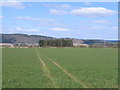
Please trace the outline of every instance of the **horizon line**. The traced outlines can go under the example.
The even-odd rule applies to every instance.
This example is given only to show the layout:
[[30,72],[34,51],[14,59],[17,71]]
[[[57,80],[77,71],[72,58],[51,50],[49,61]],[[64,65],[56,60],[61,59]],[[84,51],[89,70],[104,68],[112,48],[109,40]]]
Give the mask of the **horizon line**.
[[32,35],[43,36],[55,38],[60,38],[58,39],[63,38],[67,38],[74,39],[87,40],[115,40],[120,41],[119,37],[118,39],[108,39],[96,38],[80,38],[68,37],[61,37],[49,36],[45,35],[33,34],[20,33],[0,33],[1,34],[19,34]]

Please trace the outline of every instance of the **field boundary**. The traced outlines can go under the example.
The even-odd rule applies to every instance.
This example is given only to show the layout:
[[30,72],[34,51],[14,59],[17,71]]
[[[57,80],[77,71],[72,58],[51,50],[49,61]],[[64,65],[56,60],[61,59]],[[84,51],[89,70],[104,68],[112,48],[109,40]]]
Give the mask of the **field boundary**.
[[43,68],[43,71],[48,78],[51,82],[54,88],[58,88],[58,87],[53,77],[50,72],[45,63],[40,57],[36,49],[35,50],[35,51],[37,55],[37,57],[41,63]]
[[52,60],[48,57],[45,58],[50,61],[60,69],[66,74],[64,75],[67,75],[68,76],[76,82],[82,85],[84,89],[85,88],[90,88],[92,87],[81,80],[79,78],[79,80],[73,75],[61,66],[59,64]]

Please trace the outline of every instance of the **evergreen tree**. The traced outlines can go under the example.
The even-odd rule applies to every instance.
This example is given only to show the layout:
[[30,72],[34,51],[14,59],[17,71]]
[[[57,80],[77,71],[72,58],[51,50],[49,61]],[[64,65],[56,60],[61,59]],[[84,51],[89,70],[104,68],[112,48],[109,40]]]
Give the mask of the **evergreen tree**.
[[40,40],[39,42],[39,46],[42,47],[47,47],[51,46],[52,47],[69,47],[73,46],[73,44],[72,40],[64,39],[57,39],[55,40]]

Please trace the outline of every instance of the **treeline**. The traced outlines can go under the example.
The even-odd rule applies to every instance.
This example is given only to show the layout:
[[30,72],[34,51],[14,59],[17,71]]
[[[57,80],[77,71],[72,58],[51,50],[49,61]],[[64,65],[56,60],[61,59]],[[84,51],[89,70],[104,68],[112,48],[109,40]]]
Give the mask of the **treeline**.
[[42,47],[72,47],[73,45],[73,44],[72,40],[62,39],[57,39],[53,40],[40,40],[39,42],[39,46]]

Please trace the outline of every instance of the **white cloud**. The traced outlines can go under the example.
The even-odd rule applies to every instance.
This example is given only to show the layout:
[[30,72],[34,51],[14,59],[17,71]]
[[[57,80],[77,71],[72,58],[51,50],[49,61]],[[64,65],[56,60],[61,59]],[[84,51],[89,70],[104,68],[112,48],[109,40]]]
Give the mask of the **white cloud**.
[[1,16],[0,15],[0,19],[3,19],[5,17]]
[[0,7],[7,7],[19,9],[24,9],[25,8],[24,4],[15,0],[11,1],[5,2],[0,2]]
[[113,30],[117,30],[118,32],[118,26],[111,26],[110,29]]
[[68,4],[50,4],[46,3],[42,5],[46,6],[44,7],[48,7],[56,9],[70,9],[72,7]]
[[67,13],[67,12],[63,10],[51,9],[50,8],[50,12],[51,14],[60,15],[66,15]]
[[106,24],[110,23],[110,21],[102,19],[103,20],[97,20],[93,22],[95,23],[102,24]]
[[55,27],[50,30],[55,31],[69,31],[69,29],[65,28],[57,27]]
[[51,19],[43,18],[37,18],[26,16],[21,16],[14,18],[20,20],[25,20],[38,21],[43,21],[50,22],[57,21],[55,19]]
[[96,26],[92,25],[94,26],[87,26],[83,27],[84,29],[82,30],[101,30],[102,28],[102,26],[94,25]]
[[33,24],[37,26],[50,27],[57,27],[55,26],[60,27],[66,26],[61,23],[57,22],[51,22],[53,23],[49,22],[40,22],[35,24]]
[[15,19],[24,20],[33,20],[33,18],[26,16],[18,16],[20,17],[15,17]]
[[84,5],[92,5],[92,3],[90,2],[84,2]]
[[93,17],[106,16],[113,15],[117,13],[117,12],[106,8],[100,7],[89,7],[85,8],[73,9],[71,12],[72,15],[78,15],[82,16]]
[[16,27],[16,30],[19,31],[32,32],[37,32],[38,30],[39,29],[31,28],[26,28]]
[[61,8],[66,9],[70,9],[72,7],[68,4],[63,4],[62,3]]
[[[57,15],[64,15],[68,14],[71,15],[69,14],[74,15],[80,16],[91,17],[95,17],[108,16],[113,15],[117,13],[117,11],[112,10],[102,7],[83,7],[79,8],[70,10],[60,9],[62,8],[58,9],[51,9],[48,11],[52,14]],[[62,5],[65,7],[67,7],[67,5]]]

